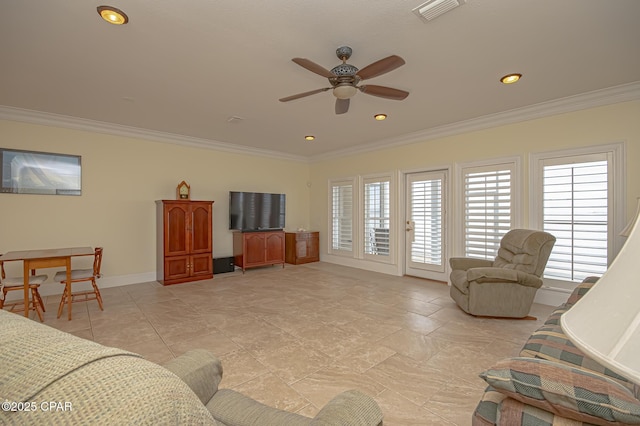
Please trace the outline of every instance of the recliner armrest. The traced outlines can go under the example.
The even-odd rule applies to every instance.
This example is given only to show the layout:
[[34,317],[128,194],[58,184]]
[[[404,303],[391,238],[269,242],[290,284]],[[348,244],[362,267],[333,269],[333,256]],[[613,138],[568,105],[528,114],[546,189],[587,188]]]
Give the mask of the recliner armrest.
[[512,269],[489,267],[480,267],[467,270],[467,281],[472,282],[472,281],[480,284],[484,283],[499,282],[511,283],[537,288],[542,286],[542,280],[537,276],[520,271]]
[[453,257],[449,259],[449,262],[452,270],[467,270],[472,268],[485,267],[490,267],[493,265],[493,261],[484,259],[473,258],[463,257]]
[[164,367],[176,375],[188,385],[205,405],[213,396],[218,390],[218,386],[222,378],[223,369],[219,359],[209,351],[202,349],[196,349],[188,352],[166,363]]

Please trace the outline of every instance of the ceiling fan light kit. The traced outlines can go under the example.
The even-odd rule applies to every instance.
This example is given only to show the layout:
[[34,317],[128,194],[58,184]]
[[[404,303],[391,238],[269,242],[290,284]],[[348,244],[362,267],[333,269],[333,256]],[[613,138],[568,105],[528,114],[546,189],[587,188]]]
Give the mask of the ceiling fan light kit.
[[389,72],[405,64],[404,60],[396,55],[389,56],[360,69],[346,62],[351,57],[352,49],[346,45],[336,49],[336,56],[344,62],[329,70],[305,58],[293,58],[292,61],[302,67],[312,72],[328,79],[330,86],[294,95],[279,99],[280,102],[286,102],[326,91],[332,89],[332,93],[336,97],[335,114],[344,114],[349,110],[350,98],[354,96],[358,90],[369,95],[394,100],[404,100],[410,92],[383,86],[371,85],[357,86],[361,81],[379,76]]
[[334,88],[333,91],[334,96],[339,99],[349,99],[357,93],[357,90],[355,86],[348,84],[340,84]]

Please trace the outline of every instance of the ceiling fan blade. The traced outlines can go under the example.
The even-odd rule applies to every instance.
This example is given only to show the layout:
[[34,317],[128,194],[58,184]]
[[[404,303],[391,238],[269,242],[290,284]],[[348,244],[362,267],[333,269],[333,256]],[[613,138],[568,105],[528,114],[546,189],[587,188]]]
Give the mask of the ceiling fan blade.
[[375,96],[393,100],[402,100],[406,98],[409,94],[409,92],[398,89],[383,86],[373,85],[365,85],[363,86],[357,87],[364,93]]
[[335,75],[325,68],[305,58],[293,58],[292,61],[306,69],[319,75],[328,78],[335,77]]
[[360,70],[356,73],[360,78],[361,80],[373,78],[391,71],[405,64],[405,61],[400,57],[396,55],[390,56],[375,62],[367,66]]
[[318,89],[286,97],[279,99],[280,102],[286,102],[297,99],[315,94],[326,91],[330,89],[329,87],[326,88]]
[[338,114],[343,114],[347,112],[349,108],[350,103],[350,99],[346,98],[348,99],[336,99],[335,108],[335,113]]

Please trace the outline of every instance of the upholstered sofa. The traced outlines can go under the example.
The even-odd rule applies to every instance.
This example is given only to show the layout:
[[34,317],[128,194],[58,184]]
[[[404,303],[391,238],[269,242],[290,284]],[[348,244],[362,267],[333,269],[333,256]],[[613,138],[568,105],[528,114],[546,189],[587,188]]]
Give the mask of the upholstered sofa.
[[377,425],[382,424],[382,412],[372,398],[355,390],[341,393],[323,407],[313,419],[269,407],[229,389],[217,389],[222,377],[222,367],[215,355],[203,350],[193,350],[161,366],[146,360],[136,354],[118,349],[106,347],[52,328],[15,314],[0,310],[0,397],[2,405],[0,424],[21,425],[64,424],[163,425],[167,424],[182,425]]
[[567,339],[560,326],[560,315],[569,310],[598,280],[591,276],[581,283],[570,296],[567,302],[556,308],[543,324],[530,336],[517,357],[502,360],[479,375],[489,384],[474,412],[472,422],[474,426],[500,425],[505,426],[529,425],[542,426],[617,425],[640,424],[640,384],[635,384],[599,364],[585,355]]

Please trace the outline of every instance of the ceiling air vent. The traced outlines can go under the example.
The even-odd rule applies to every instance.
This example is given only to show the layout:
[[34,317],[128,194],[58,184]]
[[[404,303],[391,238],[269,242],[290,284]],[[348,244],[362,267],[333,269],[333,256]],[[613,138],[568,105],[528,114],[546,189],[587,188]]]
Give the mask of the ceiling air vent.
[[428,21],[432,20],[445,13],[461,5],[462,1],[460,0],[431,0],[424,3],[413,9],[413,12],[422,18]]

